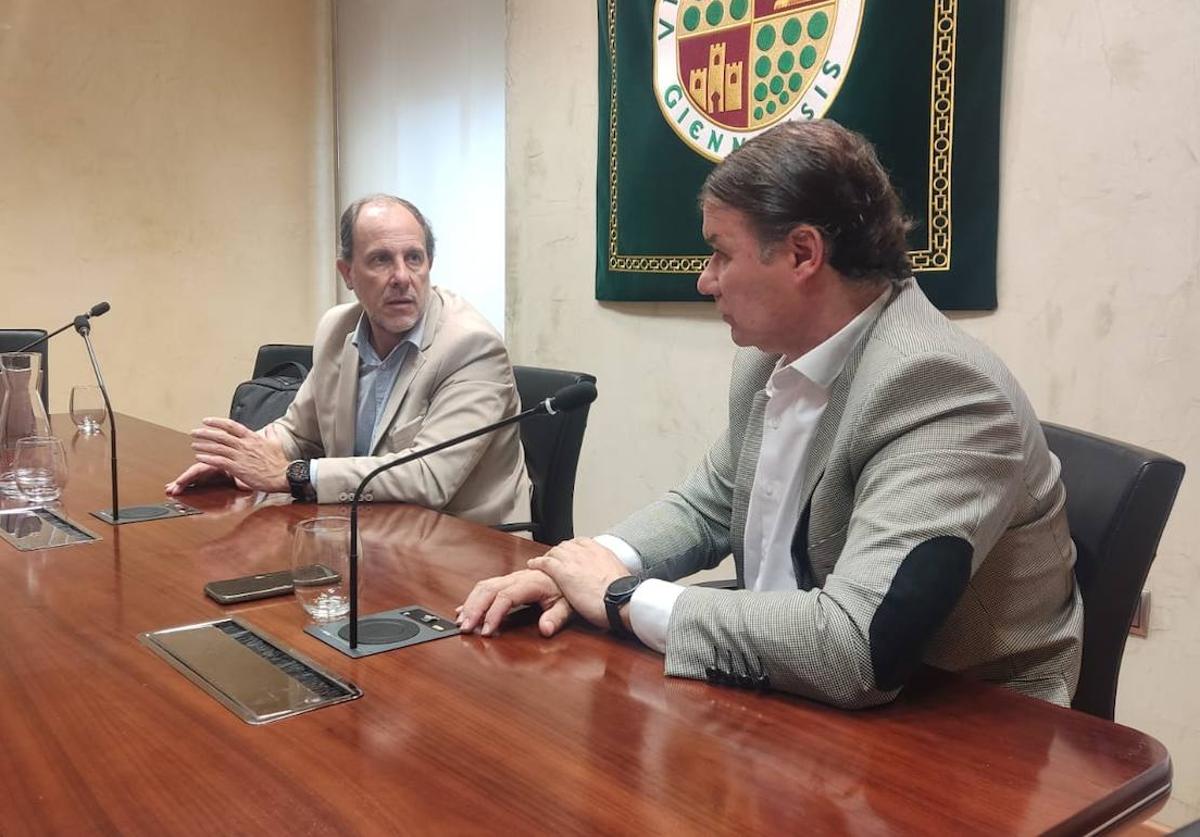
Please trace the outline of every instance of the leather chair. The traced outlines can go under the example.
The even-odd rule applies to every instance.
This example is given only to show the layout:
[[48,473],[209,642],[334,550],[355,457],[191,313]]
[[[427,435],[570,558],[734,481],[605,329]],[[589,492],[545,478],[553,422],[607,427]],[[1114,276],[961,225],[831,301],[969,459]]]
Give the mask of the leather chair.
[[[40,330],[0,329],[0,353],[16,351],[32,341],[44,336],[47,332]],[[41,354],[41,370],[40,393],[44,408],[49,412],[48,395],[48,342],[44,342],[31,351]]]
[[1084,633],[1082,667],[1072,707],[1109,720],[1113,718],[1119,672],[1128,631],[1161,536],[1170,513],[1185,470],[1184,464],[1161,454],[1056,424],[1042,423],[1050,450],[1060,459],[1066,492],[1068,523],[1078,552],[1075,572],[1084,603]]
[[[546,545],[553,545],[573,537],[573,498],[578,460],[586,427],[589,405],[575,410],[551,416],[536,416],[521,422],[520,430],[528,474],[533,485],[533,495],[531,507],[532,522],[504,524],[498,527],[503,531],[530,531],[535,540]],[[551,396],[562,387],[582,381],[595,382],[595,377],[590,374],[526,366],[514,366],[514,372],[522,411]]]
[[262,377],[281,364],[289,362],[295,362],[310,370],[313,365],[313,349],[312,345],[290,344],[265,344],[258,349],[255,363],[252,378]]

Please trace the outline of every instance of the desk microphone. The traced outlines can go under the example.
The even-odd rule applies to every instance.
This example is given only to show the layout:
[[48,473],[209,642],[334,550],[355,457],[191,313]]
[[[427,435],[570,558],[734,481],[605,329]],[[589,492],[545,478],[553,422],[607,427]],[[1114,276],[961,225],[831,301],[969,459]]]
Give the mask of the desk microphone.
[[50,333],[36,339],[15,351],[26,352],[36,347],[69,328],[74,327],[78,330],[82,323],[86,327],[91,318],[100,316],[109,311],[111,307],[108,302],[104,301],[92,306],[87,313],[75,317],[72,321]]
[[77,316],[71,324],[83,339],[104,403],[109,422],[110,438],[111,494],[112,498],[110,522],[115,525],[119,522],[117,441],[116,423],[110,400],[90,338],[90,317],[103,315],[111,308],[108,302],[102,302],[93,307],[88,313]]
[[[357,529],[358,507],[361,495],[367,484],[377,475],[394,467],[414,461],[436,452],[522,421],[536,415],[552,415],[573,410],[591,403],[597,398],[597,391],[593,382],[581,381],[565,387],[528,410],[481,428],[404,456],[379,466],[364,477],[355,491],[351,502],[349,554],[350,596],[349,624],[338,633],[342,639],[348,640],[350,650],[358,649],[358,578]],[[364,619],[364,624],[370,623],[372,619]]]
[[168,517],[179,513],[176,503],[136,506],[120,509],[118,495],[117,427],[108,391],[102,376],[96,355],[90,339],[91,319],[107,313],[112,307],[106,300],[93,306],[85,313],[77,316],[68,324],[25,345],[18,351],[25,352],[37,346],[69,328],[74,328],[83,339],[103,400],[109,423],[112,506],[110,510],[92,511],[93,515],[113,525]]

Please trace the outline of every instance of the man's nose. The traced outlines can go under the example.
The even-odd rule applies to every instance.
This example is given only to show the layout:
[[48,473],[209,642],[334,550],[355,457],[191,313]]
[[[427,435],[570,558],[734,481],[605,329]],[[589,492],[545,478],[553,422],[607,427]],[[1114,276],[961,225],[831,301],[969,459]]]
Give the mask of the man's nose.
[[715,273],[712,266],[712,261],[710,258],[706,263],[704,268],[698,278],[696,287],[699,293],[709,296],[715,295],[716,285]]

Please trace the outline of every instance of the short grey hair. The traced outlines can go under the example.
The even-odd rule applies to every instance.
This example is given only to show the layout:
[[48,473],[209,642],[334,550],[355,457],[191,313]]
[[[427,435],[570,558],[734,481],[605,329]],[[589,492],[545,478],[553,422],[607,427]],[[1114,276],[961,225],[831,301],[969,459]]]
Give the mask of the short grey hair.
[[339,228],[339,257],[342,261],[351,262],[353,255],[353,246],[354,230],[361,210],[368,205],[390,203],[405,208],[414,216],[424,233],[426,254],[429,262],[433,262],[435,247],[435,237],[430,223],[417,207],[409,201],[399,197],[382,193],[376,193],[356,200],[347,206],[341,216]]

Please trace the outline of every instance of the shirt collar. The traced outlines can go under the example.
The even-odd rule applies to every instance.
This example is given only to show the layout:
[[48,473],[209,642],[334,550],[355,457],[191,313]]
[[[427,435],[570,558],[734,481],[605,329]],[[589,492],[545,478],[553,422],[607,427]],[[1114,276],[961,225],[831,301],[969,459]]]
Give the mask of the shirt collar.
[[[827,390],[843,369],[850,355],[880,314],[891,292],[890,287],[881,293],[879,297],[836,333],[791,363],[783,366],[782,357],[776,368],[775,375],[786,369],[793,370],[823,389]],[[775,374],[767,384],[769,393],[774,390]]]
[[385,358],[381,360],[371,343],[369,322],[364,311],[360,317],[351,341],[356,347],[362,362],[369,365],[379,365],[387,363],[389,359],[398,356],[397,352],[407,343],[411,344],[415,349],[419,350],[423,339],[425,324],[425,316],[423,311],[420,318]]

